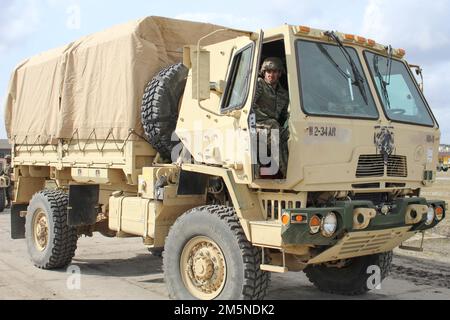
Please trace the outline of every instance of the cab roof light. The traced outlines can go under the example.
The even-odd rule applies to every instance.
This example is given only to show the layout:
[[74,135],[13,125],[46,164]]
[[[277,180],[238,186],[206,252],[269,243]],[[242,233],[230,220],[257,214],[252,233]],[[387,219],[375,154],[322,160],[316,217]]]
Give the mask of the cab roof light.
[[298,32],[306,34],[309,34],[311,32],[311,28],[307,26],[298,26],[298,29],[297,27]]
[[376,41],[371,39],[368,39],[367,42],[370,47],[375,47],[376,43]]
[[403,57],[406,55],[406,51],[403,49],[397,49],[396,52],[398,56],[402,58]]
[[350,41],[355,41],[355,35],[351,34],[345,34],[344,37],[345,40]]
[[361,44],[365,44],[367,41],[367,39],[365,38],[360,36],[356,36],[356,41]]

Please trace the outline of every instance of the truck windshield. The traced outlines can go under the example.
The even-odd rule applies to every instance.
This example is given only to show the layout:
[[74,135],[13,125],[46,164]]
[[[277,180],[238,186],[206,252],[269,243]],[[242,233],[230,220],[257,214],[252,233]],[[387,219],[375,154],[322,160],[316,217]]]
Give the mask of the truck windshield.
[[335,45],[308,41],[299,40],[297,43],[297,55],[300,71],[300,78],[303,108],[306,114],[325,116],[330,116],[378,119],[378,113],[364,74],[360,61],[356,52],[353,48],[345,47],[359,72],[356,76],[352,69],[352,65],[339,47]]
[[388,58],[371,52],[366,51],[365,56],[371,71],[373,79],[376,84],[378,92],[387,116],[390,120],[430,126],[435,125],[429,111],[404,63],[397,60],[392,60],[392,65],[389,67]]

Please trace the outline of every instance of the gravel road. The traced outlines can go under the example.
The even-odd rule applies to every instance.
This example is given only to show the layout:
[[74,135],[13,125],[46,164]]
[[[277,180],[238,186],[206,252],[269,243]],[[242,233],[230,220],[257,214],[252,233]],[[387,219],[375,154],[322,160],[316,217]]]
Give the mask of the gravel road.
[[[168,299],[163,277],[161,260],[150,255],[139,239],[110,239],[97,235],[93,238],[84,238],[80,239],[76,256],[71,269],[81,271],[80,288],[75,288],[77,284],[66,270],[58,271],[44,271],[34,268],[29,260],[24,240],[14,241],[10,240],[9,224],[10,224],[9,212],[0,215],[0,299],[31,299],[35,300],[62,299],[78,300],[82,299],[95,300],[113,299],[126,300],[156,299],[161,300]],[[437,262],[428,258],[396,255],[391,277],[383,283],[382,288],[357,299],[450,299],[450,261]],[[274,274],[268,299],[346,299],[346,297],[324,294],[315,289],[308,281],[303,273],[289,273],[281,275]],[[438,244],[450,248],[448,239],[441,237],[427,241],[427,245],[434,241],[442,241]]]

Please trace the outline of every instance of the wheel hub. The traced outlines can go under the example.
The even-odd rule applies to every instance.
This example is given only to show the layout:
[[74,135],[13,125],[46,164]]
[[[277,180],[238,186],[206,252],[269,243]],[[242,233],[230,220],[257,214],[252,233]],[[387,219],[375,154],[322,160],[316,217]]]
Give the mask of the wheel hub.
[[210,259],[206,257],[199,257],[201,258],[196,258],[194,263],[193,270],[194,275],[198,280],[203,281],[210,280],[212,277],[214,273],[214,264],[211,259]]
[[49,229],[47,217],[45,213],[46,212],[40,211],[35,215],[34,224],[34,236],[35,244],[38,250],[43,251],[45,250],[48,244]]
[[191,240],[184,248],[181,259],[181,265],[182,277],[186,287],[195,298],[202,299],[213,299],[218,297],[225,286],[226,274],[226,263],[222,252],[216,243],[208,238],[202,237],[198,237]]

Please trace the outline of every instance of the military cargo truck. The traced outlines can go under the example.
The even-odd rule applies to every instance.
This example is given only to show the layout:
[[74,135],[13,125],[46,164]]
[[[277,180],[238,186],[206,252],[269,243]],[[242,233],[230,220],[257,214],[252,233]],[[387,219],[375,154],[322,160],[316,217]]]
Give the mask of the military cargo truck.
[[[171,297],[177,299],[262,299],[266,294],[272,272],[283,273],[304,271],[312,283],[322,291],[350,295],[362,294],[376,287],[389,273],[393,250],[408,239],[433,228],[446,217],[446,202],[421,198],[421,189],[434,183],[440,137],[439,126],[404,57],[406,52],[359,36],[290,25],[256,33],[197,23],[151,17],[86,37],[69,45],[32,58],[19,65],[12,76],[6,110],[6,126],[13,145],[15,200],[11,215],[11,232],[14,239],[26,238],[31,261],[41,269],[54,269],[68,266],[75,254],[78,237],[98,232],[109,237],[141,237],[145,245],[154,250],[162,250],[165,279]],[[258,151],[267,151],[257,130],[253,102],[261,65],[266,57],[280,58],[287,72],[280,82],[289,92],[289,161],[286,177],[266,171],[268,164]],[[48,188],[52,181],[58,187]]]

